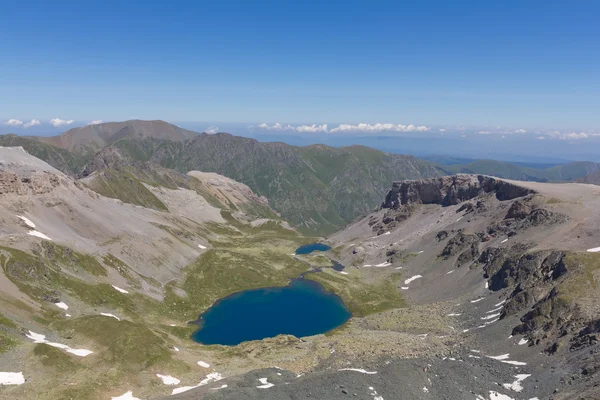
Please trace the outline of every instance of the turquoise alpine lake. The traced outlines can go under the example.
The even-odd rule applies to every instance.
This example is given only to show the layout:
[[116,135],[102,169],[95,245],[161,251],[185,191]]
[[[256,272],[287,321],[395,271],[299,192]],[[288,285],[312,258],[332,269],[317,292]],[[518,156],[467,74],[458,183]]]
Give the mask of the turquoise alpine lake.
[[315,251],[326,251],[331,249],[331,247],[325,244],[321,243],[310,243],[312,244],[308,244],[298,247],[295,252],[298,255],[302,255],[309,254]]
[[352,316],[338,296],[325,290],[319,283],[304,279],[294,279],[288,286],[264,288],[239,292],[219,300],[199,317],[197,322],[201,328],[191,336],[194,341],[204,344],[236,345],[244,341],[264,339],[282,334],[289,334],[299,337],[309,336],[327,332],[342,325]]

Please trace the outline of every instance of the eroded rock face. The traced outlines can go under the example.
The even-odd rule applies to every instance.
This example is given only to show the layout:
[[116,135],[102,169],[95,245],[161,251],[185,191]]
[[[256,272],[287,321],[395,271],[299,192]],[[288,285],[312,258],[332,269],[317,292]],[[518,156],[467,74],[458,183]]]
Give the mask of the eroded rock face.
[[457,175],[428,179],[394,182],[393,187],[388,193],[382,207],[395,209],[407,204],[439,204],[443,206],[455,205],[461,202],[472,199],[484,193],[494,192],[499,200],[504,201],[526,196],[535,192],[532,190],[490,177],[481,175],[461,174]]
[[6,171],[0,171],[0,194],[10,194],[25,195],[31,192],[36,195],[48,193],[61,184],[61,178],[56,174],[46,171],[37,171],[28,176],[20,176],[12,172]]

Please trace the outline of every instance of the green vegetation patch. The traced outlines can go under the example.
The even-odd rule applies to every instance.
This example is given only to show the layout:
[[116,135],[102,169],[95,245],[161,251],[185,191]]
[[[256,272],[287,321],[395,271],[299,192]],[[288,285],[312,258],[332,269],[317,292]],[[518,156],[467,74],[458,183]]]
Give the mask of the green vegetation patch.
[[45,366],[55,368],[62,372],[72,371],[81,367],[80,364],[73,362],[73,356],[71,356],[63,350],[41,343],[35,345],[33,352],[33,354],[40,358],[41,363]]
[[[222,249],[211,249],[206,252],[194,262],[185,268],[186,278],[180,288],[186,292],[187,296],[179,297],[175,292],[172,285],[167,285],[165,298],[163,302],[164,313],[179,318],[194,319],[218,299],[239,291],[264,287],[281,286],[286,286],[290,278],[297,276],[307,269],[305,265],[288,257],[286,267],[281,269],[274,269],[271,264],[274,260],[264,253],[260,256],[237,251]],[[275,259],[281,262],[279,254],[274,254]]]
[[127,172],[112,170],[104,170],[94,176],[90,179],[85,181],[88,187],[98,193],[106,197],[119,199],[125,203],[133,204],[162,211],[168,211],[166,205],[155,196],[149,189],[144,186],[142,182],[133,175]]
[[406,303],[403,297],[397,288],[397,284],[400,280],[402,274],[396,273],[387,276],[383,282],[374,284],[367,283],[358,277],[355,278],[347,275],[343,275],[325,269],[323,272],[306,274],[305,278],[318,282],[328,290],[340,296],[349,310],[356,316],[360,317],[396,308],[405,307]]
[[107,276],[106,270],[94,256],[75,251],[68,247],[62,246],[50,241],[43,241],[42,244],[44,255],[49,261],[61,264],[75,270],[80,268],[93,275],[98,276]]
[[72,331],[90,338],[105,348],[99,349],[94,353],[112,365],[121,368],[129,372],[136,372],[144,370],[158,363],[168,362],[171,358],[171,352],[167,342],[143,324],[124,320],[119,321],[113,318],[108,318],[100,316],[88,316],[61,321],[54,324],[55,327],[64,332]]
[[584,297],[597,295],[598,290],[598,276],[600,273],[600,253],[567,253],[563,261],[568,269],[573,272],[560,286],[560,297],[567,301],[575,301]]

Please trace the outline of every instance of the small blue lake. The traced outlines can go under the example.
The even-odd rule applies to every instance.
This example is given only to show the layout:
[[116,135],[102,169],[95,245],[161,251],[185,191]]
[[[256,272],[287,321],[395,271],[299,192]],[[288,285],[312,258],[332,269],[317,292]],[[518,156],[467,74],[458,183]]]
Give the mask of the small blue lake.
[[289,334],[299,337],[309,336],[326,332],[340,326],[350,318],[351,314],[337,295],[328,292],[318,283],[303,279],[295,279],[288,286],[258,289],[239,292],[218,301],[199,317],[200,329],[191,336],[194,341],[204,344],[236,345],[244,341],[258,340],[283,334]]
[[302,255],[309,254],[315,251],[326,251],[331,249],[331,247],[325,244],[321,243],[311,243],[313,244],[308,244],[298,247],[295,252],[298,255]]

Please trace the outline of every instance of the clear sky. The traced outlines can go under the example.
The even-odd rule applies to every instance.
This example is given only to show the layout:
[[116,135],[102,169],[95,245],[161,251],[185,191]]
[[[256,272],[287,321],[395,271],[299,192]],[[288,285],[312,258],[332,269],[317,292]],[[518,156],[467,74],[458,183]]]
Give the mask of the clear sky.
[[558,1],[514,0],[324,1],[226,1],[0,1],[0,119],[22,129],[33,120],[41,121],[38,130],[52,119],[62,128],[97,120],[158,119],[179,123],[261,124],[328,124],[328,130],[341,124],[384,123],[433,127],[482,129],[499,126],[517,130],[560,130],[580,132],[600,132],[600,0]]

